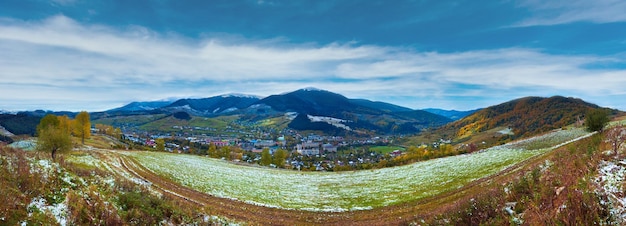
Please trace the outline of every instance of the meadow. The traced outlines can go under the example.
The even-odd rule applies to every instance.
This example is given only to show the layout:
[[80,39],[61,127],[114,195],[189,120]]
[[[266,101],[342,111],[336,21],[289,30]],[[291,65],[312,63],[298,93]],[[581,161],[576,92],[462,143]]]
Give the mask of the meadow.
[[237,165],[226,161],[191,155],[150,152],[123,152],[123,154],[133,157],[142,165],[155,172],[178,183],[215,196],[237,200],[258,205],[286,209],[333,212],[369,209],[417,200],[457,189],[471,182],[497,173],[529,158],[548,152],[556,147],[590,135],[582,129],[570,129],[568,130],[557,130],[544,135],[513,143],[494,147],[474,153],[424,161],[409,165],[381,169],[333,173],[329,172],[303,172]]
[[396,146],[374,146],[369,148],[370,151],[375,152],[382,154],[387,154],[392,152],[396,150],[404,151],[405,149],[404,147]]

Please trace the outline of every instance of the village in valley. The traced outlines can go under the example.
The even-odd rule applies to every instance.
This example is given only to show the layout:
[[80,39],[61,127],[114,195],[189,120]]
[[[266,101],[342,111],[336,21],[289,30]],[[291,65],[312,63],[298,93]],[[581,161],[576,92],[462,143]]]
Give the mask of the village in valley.
[[[229,127],[221,132],[217,128],[203,127],[175,126],[171,127],[181,131],[173,133],[151,133],[134,129],[125,131],[119,137],[128,145],[124,148],[158,150],[158,141],[162,140],[163,144],[162,151],[174,153],[204,155],[211,158],[210,150],[214,149],[219,152],[229,152],[216,154],[215,157],[230,161],[253,164],[260,163],[264,149],[272,156],[279,150],[283,150],[287,152],[283,168],[301,170],[330,171],[364,169],[373,168],[383,160],[389,160],[402,154],[405,148],[393,145],[395,136],[378,136],[366,137],[322,135],[313,131],[305,133],[290,129],[277,130],[254,127],[250,129],[236,129]],[[270,167],[279,167],[273,163]],[[104,132],[95,129],[94,132]]]

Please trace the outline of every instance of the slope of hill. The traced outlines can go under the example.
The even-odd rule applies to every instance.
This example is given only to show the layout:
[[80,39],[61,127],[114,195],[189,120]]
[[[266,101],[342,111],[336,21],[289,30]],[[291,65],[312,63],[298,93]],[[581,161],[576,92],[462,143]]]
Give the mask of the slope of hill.
[[306,114],[326,116],[337,117],[341,116],[346,111],[362,113],[372,113],[373,109],[366,108],[352,103],[349,99],[342,95],[323,90],[313,89],[302,89],[284,94],[272,95],[261,100],[257,103],[267,105],[276,111],[285,112],[294,112]]
[[109,110],[106,112],[116,112],[120,111],[124,112],[133,111],[147,111],[154,110],[159,108],[164,107],[173,103],[173,101],[169,101],[165,100],[166,101],[159,101],[137,102],[133,102],[121,107]]
[[453,120],[458,120],[472,114],[480,109],[466,111],[448,110],[433,108],[428,108],[424,109],[421,109],[428,112],[446,117]]
[[331,117],[343,121],[342,130],[360,130],[373,131],[377,133],[414,133],[426,128],[443,125],[451,121],[444,117],[420,110],[413,110],[403,107],[382,102],[377,102],[359,99],[350,99],[342,95],[323,90],[307,88],[288,93],[270,96],[259,101],[257,104],[266,105],[279,112],[295,112],[302,115],[288,125],[292,128],[302,130],[310,129],[323,131],[334,134],[339,133],[336,129],[321,124],[322,122],[312,122],[307,116]]
[[412,109],[388,103],[377,101],[372,101],[365,99],[350,99],[349,101],[354,104],[363,106],[375,109],[378,109],[388,113],[395,112],[401,112],[412,111]]
[[423,136],[431,136],[430,139],[437,139],[443,137],[459,142],[471,143],[484,142],[489,146],[515,139],[535,135],[566,126],[578,122],[582,123],[585,115],[589,109],[601,108],[594,104],[588,103],[580,99],[558,96],[554,96],[549,98],[539,97],[525,97],[482,109],[462,119],[444,126],[433,132]]
[[8,131],[16,135],[29,135],[34,136],[36,131],[36,127],[39,123],[42,117],[29,114],[25,113],[20,113],[16,114],[0,114],[0,126],[4,127]]
[[[122,107],[103,112],[92,113],[92,118],[99,122],[118,121],[145,115],[169,115],[179,112],[186,112],[193,116],[207,117],[234,116],[246,124],[255,124],[274,125],[275,119],[288,120],[279,124],[300,130],[318,130],[332,134],[343,133],[347,131],[355,131],[371,133],[398,133],[403,134],[419,132],[423,129],[444,125],[452,121],[447,118],[421,110],[416,110],[383,102],[360,99],[351,99],[339,94],[315,88],[305,88],[291,92],[269,96],[262,99],[256,96],[237,94],[230,94],[198,99],[181,99],[170,103],[166,101],[144,102],[134,102]],[[345,126],[338,127],[326,120],[314,121],[326,117],[343,121]],[[292,122],[297,114],[302,114],[296,121]],[[126,122],[122,125],[133,126]],[[143,120],[141,125],[148,123]],[[294,117],[284,117],[290,114]]]
[[452,121],[448,118],[447,117],[431,113],[426,111],[420,110],[412,110],[410,111],[394,112],[394,115],[410,120],[417,121],[415,122],[426,124],[431,124],[434,126],[440,126],[448,123]]
[[458,128],[457,137],[463,137],[468,136],[475,132],[479,132],[503,126],[511,128],[513,133],[519,136],[523,136],[535,134],[548,131],[574,123],[579,119],[583,119],[588,110],[594,108],[599,108],[599,106],[585,102],[580,99],[557,96],[548,98],[538,97],[527,97],[518,99],[484,109],[477,112],[461,120],[450,125],[452,128]]
[[164,107],[164,109],[187,110],[192,111],[189,113],[193,113],[203,115],[216,115],[222,113],[227,113],[246,108],[250,106],[259,100],[259,98],[254,96],[246,95],[223,95],[221,96],[216,96],[207,98],[195,99],[181,99],[172,103],[169,105]]

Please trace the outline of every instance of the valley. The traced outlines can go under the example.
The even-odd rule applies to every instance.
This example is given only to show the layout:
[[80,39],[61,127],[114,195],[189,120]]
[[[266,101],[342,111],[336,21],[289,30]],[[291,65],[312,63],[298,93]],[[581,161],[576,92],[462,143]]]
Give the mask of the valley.
[[[544,194],[544,186],[558,189],[552,202],[563,202],[558,193],[575,185],[569,180],[554,180],[536,175],[537,169],[544,175],[552,175],[550,170],[565,170],[553,165],[563,154],[579,149],[586,154],[578,155],[577,159],[591,157],[594,162],[588,172],[600,172],[610,185],[592,183],[586,186],[599,187],[593,197],[621,202],[620,187],[611,170],[617,167],[608,154],[594,150],[605,147],[608,143],[595,141],[608,133],[589,132],[580,122],[580,114],[590,114],[591,110],[613,117],[607,131],[625,122],[618,110],[611,111],[569,99],[557,98],[533,99],[533,103],[545,101],[557,109],[571,106],[569,115],[543,118],[545,125],[520,131],[519,126],[531,119],[519,113],[519,109],[537,107],[522,99],[476,111],[462,119],[415,133],[388,133],[357,126],[345,118],[346,112],[336,114],[319,106],[312,110],[282,107],[286,112],[275,112],[269,115],[240,113],[208,116],[192,111],[133,111],[125,113],[95,113],[93,135],[83,146],[74,138],[72,152],[62,155],[62,162],[54,165],[70,181],[90,181],[78,185],[74,182],[50,187],[59,200],[34,196],[24,205],[35,206],[44,215],[35,215],[77,222],[76,212],[66,200],[86,198],[85,188],[106,194],[103,202],[115,204],[91,209],[107,208],[109,221],[131,221],[135,217],[124,203],[128,195],[143,194],[150,199],[162,199],[161,207],[179,214],[156,213],[141,204],[133,207],[136,214],[172,222],[268,225],[357,225],[440,224],[444,222],[463,222],[469,218],[457,211],[471,211],[466,205],[483,205],[477,214],[487,214],[479,222],[537,221],[537,215],[527,212],[535,204],[527,200],[528,195]],[[51,161],[40,153],[1,146],[5,153],[23,153],[36,169],[41,162]],[[35,140],[11,136],[21,147]],[[36,113],[20,113],[19,120],[34,120]],[[302,95],[312,92],[316,95],[336,95],[317,90],[311,91],[295,91]],[[619,207],[605,206],[595,211],[606,209],[621,214]],[[48,210],[56,208],[70,216],[66,218]],[[594,211],[607,221],[613,216]],[[393,117],[411,117],[404,111]],[[501,124],[503,115],[515,115]],[[496,200],[488,198],[503,191]],[[25,222],[39,222],[34,218],[27,218]],[[595,173],[575,176],[595,177]],[[425,140],[415,145],[411,143],[420,139]],[[535,182],[529,185],[523,184],[531,179]],[[375,113],[382,118],[388,113]],[[375,103],[359,99],[359,103]],[[390,106],[383,103],[374,104],[378,106]],[[543,179],[551,185],[540,184]],[[536,190],[529,193],[526,186]],[[200,216],[188,219],[189,214]],[[513,201],[518,207],[509,207]],[[304,123],[293,126],[299,120]],[[502,107],[513,104],[514,108]],[[553,117],[556,122],[546,120]],[[173,204],[180,207],[166,207]]]
[[308,173],[241,166],[214,159],[189,155],[171,154],[155,152],[136,152],[122,153],[137,160],[141,165],[154,172],[180,184],[219,197],[241,200],[248,203],[277,208],[327,212],[339,212],[371,209],[418,200],[460,188],[475,180],[492,175],[520,162],[589,135],[581,129],[558,131],[535,138],[492,148],[476,153],[449,157],[426,161],[404,166],[372,170],[334,173]]
[[284,226],[320,226],[547,225],[626,225],[626,13],[626,1],[603,0],[551,1],[438,1],[434,0],[364,1],[326,0],[322,1],[254,0],[198,1],[162,0],[136,1],[32,0],[4,0],[0,7],[0,225],[80,226],[85,225],[139,226],[149,225]]
[[[228,224],[235,223],[285,225],[299,224],[314,225],[342,225],[346,224],[369,225],[395,225],[424,220],[435,220],[439,214],[444,214],[459,203],[484,192],[486,188],[496,187],[530,171],[535,167],[551,168],[554,154],[581,145],[577,144],[595,134],[580,129],[554,131],[543,135],[474,153],[426,161],[404,166],[373,170],[333,173],[301,172],[245,166],[205,157],[157,152],[111,150],[96,148],[87,148],[65,156],[65,166],[80,166],[85,169],[100,169],[104,171],[97,174],[113,176],[121,184],[126,181],[151,192],[186,204],[182,206],[198,206],[209,216],[222,216],[219,218],[206,217],[203,219],[223,219],[219,221]],[[74,168],[68,168],[72,182],[88,175],[80,176]],[[100,147],[110,141],[105,140],[91,143]]]

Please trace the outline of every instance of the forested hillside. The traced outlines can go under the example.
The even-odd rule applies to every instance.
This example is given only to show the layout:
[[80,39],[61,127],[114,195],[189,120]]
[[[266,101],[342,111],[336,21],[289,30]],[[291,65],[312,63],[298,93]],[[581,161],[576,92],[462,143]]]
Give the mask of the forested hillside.
[[[451,123],[440,128],[420,135],[412,138],[409,142],[416,143],[434,140],[441,138],[451,139],[452,141],[462,143],[471,143],[486,142],[486,146],[494,145],[520,138],[532,136],[570,125],[576,123],[583,123],[587,112],[591,109],[596,109],[601,107],[576,98],[557,96],[547,98],[541,97],[526,97],[514,100],[482,109],[460,120]],[[620,111],[609,109],[605,109],[612,115],[620,114]]]
[[17,135],[29,135],[34,136],[36,131],[36,127],[39,122],[41,117],[31,115],[23,113],[19,113],[17,114],[0,114],[0,125],[10,132]]
[[502,126],[511,128],[513,133],[519,137],[524,137],[548,131],[574,123],[578,120],[583,120],[587,111],[599,107],[594,104],[588,103],[580,99],[557,96],[548,98],[538,97],[527,97],[518,99],[481,110],[457,122],[451,124],[448,126],[457,130],[456,136],[461,138],[472,135],[474,133],[484,131]]

